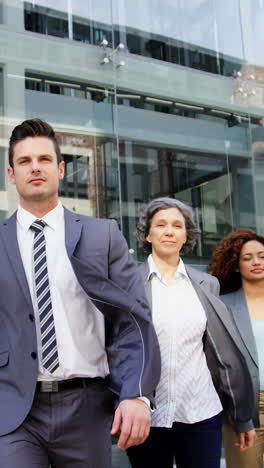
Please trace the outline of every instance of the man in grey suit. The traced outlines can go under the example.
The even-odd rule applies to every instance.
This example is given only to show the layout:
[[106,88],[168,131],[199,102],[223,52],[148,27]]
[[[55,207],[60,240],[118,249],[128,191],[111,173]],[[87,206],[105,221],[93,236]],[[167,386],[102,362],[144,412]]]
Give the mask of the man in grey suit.
[[63,208],[58,199],[58,185],[64,174],[64,164],[53,129],[45,122],[33,118],[14,128],[10,139],[8,176],[11,183],[16,185],[19,196],[19,208],[13,216],[0,224],[0,253],[2,273],[0,279],[0,466],[6,468],[49,468],[111,468],[111,434],[120,434],[118,445],[124,449],[144,441],[149,432],[150,416],[149,404],[160,375],[160,360],[159,349],[142,283],[123,237],[114,221],[98,219],[75,214]]

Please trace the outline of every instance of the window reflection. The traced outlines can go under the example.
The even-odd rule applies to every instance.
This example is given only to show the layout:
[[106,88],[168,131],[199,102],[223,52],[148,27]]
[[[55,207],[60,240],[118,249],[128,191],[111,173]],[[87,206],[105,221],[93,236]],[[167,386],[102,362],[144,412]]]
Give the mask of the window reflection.
[[89,182],[88,165],[88,158],[84,156],[78,156],[64,154],[63,157],[65,164],[65,174],[64,178],[61,182],[60,186],[59,195],[64,197],[68,197],[84,199],[88,199],[88,186]]
[[[97,86],[93,84],[73,81],[62,80],[59,76],[58,78],[31,73],[26,73],[25,80],[25,88],[32,91],[37,91],[90,100],[100,103],[114,104],[115,102],[119,105],[145,110],[162,113],[176,115],[184,117],[214,121],[219,123],[226,124],[230,127],[237,125],[242,125],[247,126],[249,119],[247,112],[235,114],[231,111],[218,109],[214,109],[208,106],[199,106],[184,102],[181,102],[133,93],[124,90]],[[258,125],[261,119],[252,117],[250,122]]]
[[[125,232],[130,241],[130,245],[136,248],[133,236],[138,210],[142,204],[153,198],[164,196],[174,197],[188,204],[193,207],[196,222],[201,231],[201,238],[190,260],[195,263],[201,260],[206,261],[210,258],[212,250],[217,242],[236,227],[247,225],[248,227],[255,228],[255,214],[252,174],[249,158],[234,156],[227,158],[225,154],[209,154],[198,152],[192,152],[166,148],[157,148],[139,145],[128,142],[120,143],[122,197],[123,201],[123,220]],[[138,252],[139,257],[143,259],[142,253]]]
[[97,23],[91,19],[74,15],[68,13],[66,2],[64,11],[46,7],[44,6],[29,2],[24,2],[24,17],[25,29],[29,31],[45,34],[57,37],[66,38],[90,44],[99,44],[104,38],[111,42],[112,38],[112,29],[110,25]]
[[[183,40],[179,37],[178,39],[164,35],[150,32],[127,26],[121,29],[118,25],[114,25],[113,33],[115,46],[121,42],[125,42],[127,51],[131,53],[204,71],[216,74],[231,76],[235,73],[240,70],[243,60],[236,59],[226,54],[222,54],[217,50],[207,48],[198,44],[194,45]],[[83,17],[68,14],[66,4],[65,6],[65,12],[28,2],[24,2],[24,21],[26,30],[58,37],[71,39],[90,44],[99,45],[104,38],[111,44],[112,42],[112,29],[111,25],[99,21],[92,18],[92,9],[89,17]],[[176,13],[175,7],[173,13]]]

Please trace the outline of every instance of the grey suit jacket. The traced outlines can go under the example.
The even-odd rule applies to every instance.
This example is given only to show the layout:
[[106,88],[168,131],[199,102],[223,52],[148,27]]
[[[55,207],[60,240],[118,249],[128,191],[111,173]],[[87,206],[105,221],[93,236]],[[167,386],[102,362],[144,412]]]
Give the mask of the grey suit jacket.
[[248,365],[250,369],[254,385],[255,403],[255,413],[253,418],[255,427],[259,426],[258,404],[259,392],[259,383],[258,360],[256,345],[254,337],[250,318],[244,293],[242,287],[239,290],[222,296],[219,298],[224,302],[232,317],[247,351],[246,355],[247,357]]
[[[110,388],[120,399],[131,398],[143,395],[151,399],[160,375],[160,358],[158,342],[151,320],[151,313],[146,299],[143,285],[135,263],[128,251],[126,243],[114,221],[91,218],[65,210],[65,243],[68,255],[79,282],[98,309],[103,313],[105,318],[106,348],[110,371]],[[1,262],[0,291],[0,436],[13,431],[23,422],[31,408],[34,396],[38,371],[38,362],[36,358],[37,344],[32,302],[18,246],[16,232],[16,213],[12,217],[0,224],[0,258]],[[78,310],[71,311],[78,317]],[[87,342],[87,355],[90,347]]]
[[[224,409],[228,414],[235,427],[238,432],[248,431],[254,427],[252,419],[253,419],[255,409],[254,400],[254,391],[252,379],[245,356],[246,353],[244,345],[227,309],[218,297],[219,291],[219,284],[217,279],[206,273],[201,272],[190,267],[186,266],[186,270],[190,278],[207,316],[207,326],[204,337],[204,350],[208,367],[210,371],[214,385],[222,403]],[[148,280],[149,270],[148,263],[144,262],[139,268],[145,285],[146,294],[150,304],[152,303],[151,284]]]

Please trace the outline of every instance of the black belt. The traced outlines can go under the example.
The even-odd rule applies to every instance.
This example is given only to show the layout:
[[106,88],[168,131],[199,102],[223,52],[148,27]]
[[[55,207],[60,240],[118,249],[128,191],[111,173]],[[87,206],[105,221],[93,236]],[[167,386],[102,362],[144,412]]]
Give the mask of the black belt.
[[36,387],[36,392],[58,392],[64,390],[79,388],[84,388],[90,384],[93,383],[106,380],[100,377],[96,377],[94,378],[74,378],[66,380],[58,381],[38,381]]

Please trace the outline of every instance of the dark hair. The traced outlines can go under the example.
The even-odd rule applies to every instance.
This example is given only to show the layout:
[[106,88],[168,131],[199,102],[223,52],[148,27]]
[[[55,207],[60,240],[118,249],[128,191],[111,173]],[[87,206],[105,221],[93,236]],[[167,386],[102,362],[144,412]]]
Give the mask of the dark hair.
[[219,282],[220,282],[221,294],[224,294],[236,291],[241,287],[242,283],[240,273],[236,271],[239,265],[240,253],[243,245],[248,242],[255,240],[264,245],[264,236],[258,234],[254,231],[250,229],[240,229],[231,233],[220,241],[216,246],[214,250],[211,262],[208,267],[208,271],[218,278]]
[[42,120],[38,119],[32,119],[30,120],[26,120],[24,121],[13,129],[9,142],[9,164],[13,169],[14,146],[19,142],[23,140],[28,137],[44,137],[48,138],[53,142],[55,150],[57,156],[57,160],[58,164],[62,161],[62,158],[58,142],[56,138],[55,133],[52,127],[46,122]]
[[146,239],[149,233],[150,228],[152,219],[155,214],[156,213],[161,210],[171,208],[177,208],[182,214],[184,218],[187,236],[187,241],[182,247],[181,252],[186,253],[190,252],[193,248],[200,234],[199,230],[196,226],[193,219],[193,213],[191,208],[185,204],[175,199],[167,197],[161,197],[163,198],[158,198],[151,201],[146,205],[142,208],[139,214],[139,220],[137,226],[136,236],[139,242],[139,246],[147,253],[151,253],[151,245]]

